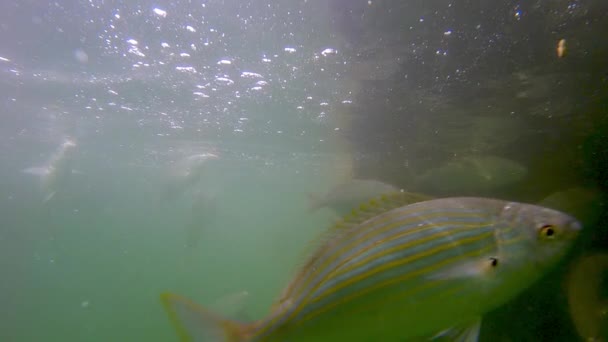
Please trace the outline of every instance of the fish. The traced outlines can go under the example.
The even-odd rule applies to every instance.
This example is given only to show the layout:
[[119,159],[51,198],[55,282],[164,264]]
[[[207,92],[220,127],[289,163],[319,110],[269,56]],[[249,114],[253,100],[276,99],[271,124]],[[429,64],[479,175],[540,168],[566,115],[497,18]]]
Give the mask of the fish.
[[162,200],[172,200],[181,196],[189,190],[195,187],[203,177],[207,168],[208,161],[219,159],[218,154],[206,152],[204,153],[190,155],[172,164],[168,172],[169,176],[169,181],[164,188],[161,197]]
[[558,42],[556,50],[557,54],[558,57],[561,58],[565,56],[566,52],[566,40],[564,39],[560,39]]
[[59,145],[45,165],[40,167],[32,167],[22,170],[23,173],[34,175],[39,177],[41,181],[41,186],[46,193],[42,203],[50,201],[68,177],[72,174],[81,172],[76,170],[72,169],[72,156],[77,146],[76,141],[66,137],[63,142]]
[[190,222],[186,225],[186,245],[187,249],[194,249],[198,248],[204,230],[215,223],[217,217],[218,205],[217,194],[206,189],[204,190],[199,189],[194,195],[192,201]]
[[350,179],[337,184],[321,194],[309,193],[309,212],[314,212],[322,208],[327,208],[340,216],[343,216],[349,213],[360,204],[373,198],[386,193],[392,193],[400,191],[399,187],[376,180]]
[[317,247],[297,271],[265,318],[249,323],[225,319],[184,297],[168,292],[160,294],[161,302],[182,341],[293,341],[403,341],[423,339],[477,340],[483,315],[507,302],[538,280],[562,258],[582,230],[582,225],[577,219],[565,213],[536,205],[488,198],[470,197],[440,198],[402,205],[395,195],[376,198],[362,205],[331,228],[316,242]]
[[602,280],[608,276],[608,253],[596,253],[588,255],[582,256],[573,263],[568,274],[566,283],[570,315],[580,337],[586,341],[604,341],[608,340],[608,299],[606,295],[605,289],[608,284],[604,284],[604,289],[602,289]]

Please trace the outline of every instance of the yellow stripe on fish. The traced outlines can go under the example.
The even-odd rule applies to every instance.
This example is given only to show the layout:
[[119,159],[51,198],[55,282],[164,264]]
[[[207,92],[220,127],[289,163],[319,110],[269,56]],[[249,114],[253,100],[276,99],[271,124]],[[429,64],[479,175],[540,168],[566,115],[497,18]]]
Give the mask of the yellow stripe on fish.
[[[374,235],[376,236],[389,231],[406,227],[414,226],[416,227],[399,233],[399,234],[388,236],[386,240],[382,240],[383,244],[398,238],[419,233],[423,234],[430,229],[441,229],[436,235],[425,236],[419,240],[415,240],[401,247],[404,248],[413,247],[417,244],[428,241],[432,241],[438,237],[445,236],[447,233],[440,228],[434,220],[426,223],[418,223],[426,220],[439,219],[445,217],[445,212],[429,213],[424,216],[424,220],[420,220],[420,216],[410,210],[399,213],[401,217],[405,216],[407,219],[391,223],[383,227],[379,226],[380,224],[390,222],[390,218],[385,220],[373,221],[368,222],[362,225],[363,229],[372,226],[369,232],[359,239],[355,240],[346,247],[344,247],[326,258],[329,259],[316,269],[307,282],[302,285],[305,286],[314,280],[314,275],[317,275],[327,268],[331,261],[332,261],[347,250],[359,245],[368,240]],[[462,222],[440,222],[447,225],[461,224],[462,227],[474,229],[489,225],[489,222],[484,222],[476,225],[462,224]],[[358,254],[354,254],[350,260],[371,248],[379,249],[378,244],[369,246],[367,249],[360,250]],[[451,217],[461,216],[465,218],[470,216],[470,214],[457,213]],[[383,255],[388,254],[392,250],[386,250]],[[310,290],[315,291],[318,286]],[[411,216],[412,213],[416,214]]]
[[[380,220],[371,220],[362,224],[359,229],[353,229],[340,237],[348,242],[348,237],[354,235],[363,231],[365,234],[352,241],[347,245],[340,248],[331,254],[331,247],[335,247],[328,244],[328,248],[320,251],[318,255],[312,256],[317,260],[324,260],[320,265],[307,265],[305,280],[302,281],[301,286],[306,286],[309,282],[313,280],[314,276],[323,270],[340,255],[350,249],[351,249],[367,240],[373,235],[377,235],[407,225],[418,224],[417,227],[405,232],[406,235],[420,233],[434,226],[425,224],[419,222],[424,222],[419,215],[415,212],[415,208],[410,208],[410,210],[396,211],[393,214],[408,218],[410,220],[404,220],[381,226],[389,222],[394,218],[388,214]],[[435,213],[429,213],[423,218],[429,220],[438,217],[446,217],[446,212],[437,212]],[[462,213],[456,213],[455,217],[460,214],[464,217],[470,216]],[[297,288],[292,289],[292,295],[295,295]]]
[[190,337],[211,336],[213,341],[287,341],[294,342],[347,340],[351,342],[390,341],[446,336],[457,339],[477,340],[481,316],[514,297],[532,284],[563,256],[582,227],[577,220],[561,212],[534,205],[481,198],[447,198],[431,200],[400,206],[380,201],[372,202],[330,230],[321,244],[299,271],[284,292],[279,306],[269,317],[248,325],[239,324],[221,319],[177,296],[165,296],[165,304],[172,317],[183,316],[178,331],[191,331]]

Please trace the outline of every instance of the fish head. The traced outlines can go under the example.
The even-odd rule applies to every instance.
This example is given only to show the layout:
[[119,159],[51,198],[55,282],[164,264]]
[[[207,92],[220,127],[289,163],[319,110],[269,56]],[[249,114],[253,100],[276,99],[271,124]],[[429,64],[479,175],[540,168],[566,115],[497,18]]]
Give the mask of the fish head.
[[576,218],[563,212],[536,205],[510,202],[500,202],[500,218],[495,226],[494,236],[496,240],[496,250],[487,258],[464,269],[471,274],[479,274],[483,287],[479,289],[481,294],[485,295],[484,300],[488,308],[494,308],[506,302],[546,274],[562,260],[582,230],[582,225]]
[[569,249],[578,236],[582,229],[582,224],[574,217],[563,212],[536,205],[522,204],[516,215],[515,219],[520,224],[515,224],[523,229],[521,236],[529,242],[530,249],[530,253],[537,267],[544,267],[549,266],[560,260]]

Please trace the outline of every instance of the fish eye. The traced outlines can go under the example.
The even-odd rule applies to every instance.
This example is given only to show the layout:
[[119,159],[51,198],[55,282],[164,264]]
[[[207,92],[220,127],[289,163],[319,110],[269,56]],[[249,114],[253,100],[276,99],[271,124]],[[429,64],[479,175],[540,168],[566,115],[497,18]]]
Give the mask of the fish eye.
[[548,238],[550,239],[555,237],[557,231],[554,225],[549,224],[545,224],[540,227],[539,232],[540,236],[544,238]]

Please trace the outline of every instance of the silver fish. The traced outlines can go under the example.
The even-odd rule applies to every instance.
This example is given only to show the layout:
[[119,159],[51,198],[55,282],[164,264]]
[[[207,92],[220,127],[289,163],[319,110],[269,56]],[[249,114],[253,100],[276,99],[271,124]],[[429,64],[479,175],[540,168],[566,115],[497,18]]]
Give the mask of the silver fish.
[[171,165],[169,172],[169,180],[164,189],[162,195],[162,200],[173,200],[183,195],[184,193],[193,188],[200,182],[204,175],[208,161],[218,159],[219,155],[212,153],[202,153],[188,156]]
[[187,236],[186,245],[187,249],[197,249],[205,229],[214,224],[217,218],[218,204],[217,195],[213,192],[205,190],[198,190],[194,195],[192,201],[190,222],[186,225],[186,232]]
[[72,170],[72,157],[77,145],[74,140],[67,138],[63,142],[54,152],[47,163],[41,167],[31,167],[23,170],[24,173],[32,174],[40,177],[42,187],[46,194],[43,201],[47,202],[51,200],[59,189],[69,176],[78,171]]
[[483,315],[513,298],[534,283],[561,259],[581,230],[581,224],[574,218],[564,213],[535,205],[492,199],[467,197],[437,199],[396,207],[398,200],[384,197],[365,205],[331,229],[320,245],[299,270],[267,317],[259,321],[247,324],[226,320],[182,297],[167,293],[161,295],[162,301],[182,340],[211,341],[404,341],[420,338],[477,341]]

